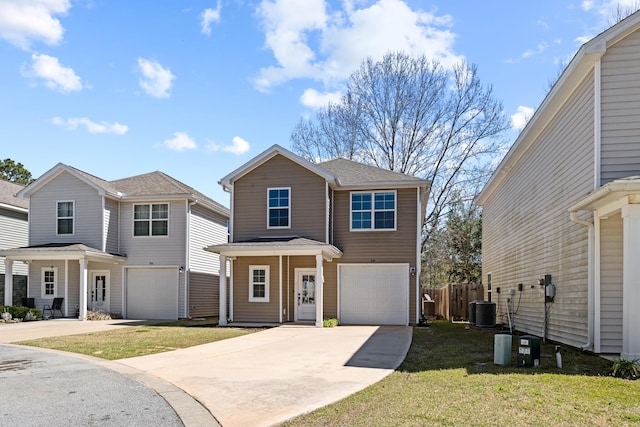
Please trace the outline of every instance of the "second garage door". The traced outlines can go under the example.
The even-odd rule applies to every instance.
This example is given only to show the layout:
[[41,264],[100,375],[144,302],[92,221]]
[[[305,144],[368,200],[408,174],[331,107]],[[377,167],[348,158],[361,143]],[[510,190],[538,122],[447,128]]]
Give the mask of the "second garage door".
[[177,270],[174,268],[132,268],[127,270],[127,318],[132,319],[178,319],[178,305]]
[[404,325],[408,325],[409,315],[409,264],[399,264],[353,265],[343,264],[338,266],[339,286],[339,319],[342,324]]

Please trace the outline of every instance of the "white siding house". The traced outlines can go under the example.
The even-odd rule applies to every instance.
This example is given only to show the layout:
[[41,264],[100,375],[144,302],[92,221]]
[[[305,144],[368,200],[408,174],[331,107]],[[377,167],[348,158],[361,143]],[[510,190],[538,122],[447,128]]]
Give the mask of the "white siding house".
[[[477,199],[483,210],[483,278],[491,277],[491,299],[497,303],[498,320],[512,320],[518,330],[599,353],[614,353],[626,358],[640,357],[640,310],[640,261],[637,248],[640,243],[640,93],[640,13],[635,13],[582,46],[517,139]],[[548,294],[554,287],[556,295],[551,299]]]
[[[15,194],[25,187],[8,181],[0,180],[0,250],[20,246],[26,245],[28,241],[28,201],[15,197]],[[9,283],[5,283],[5,263],[0,264],[0,305],[5,304],[9,301],[9,294],[13,299],[26,297],[28,275],[28,266],[21,262],[17,262],[12,265],[12,269],[14,274]],[[10,290],[10,292],[5,292],[5,288]]]
[[[201,271],[206,264],[209,273],[218,269],[218,256],[204,252],[204,246],[226,242],[228,209],[186,185],[160,172],[155,172],[114,181],[106,181],[64,164],[58,164],[33,183],[20,191],[18,195],[30,201],[29,241],[0,251],[7,261],[29,261],[30,284],[28,296],[35,298],[36,308],[52,302],[53,298],[63,298],[63,313],[68,317],[86,318],[87,310],[110,312],[127,318],[168,319],[196,316],[216,316],[218,307],[217,300],[218,281],[209,280],[204,286],[197,280],[194,286],[197,291],[191,292],[190,271]],[[194,252],[190,243],[201,244],[199,258],[189,256]],[[202,212],[196,220],[192,211]],[[189,307],[200,307],[196,314]]]

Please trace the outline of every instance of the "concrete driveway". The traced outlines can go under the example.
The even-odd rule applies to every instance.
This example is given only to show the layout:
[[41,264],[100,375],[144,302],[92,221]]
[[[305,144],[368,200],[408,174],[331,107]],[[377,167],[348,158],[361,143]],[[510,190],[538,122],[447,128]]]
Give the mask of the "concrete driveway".
[[394,371],[404,359],[411,343],[412,329],[408,327],[343,326],[334,328],[320,328],[293,326],[281,326],[249,335],[175,351],[121,360],[117,362],[166,380],[181,388],[209,409],[222,426],[268,426],[339,400],[380,380]]
[[[394,371],[404,359],[411,343],[412,331],[411,327],[342,326],[334,328],[319,328],[291,325],[286,325],[239,337],[170,352],[110,362],[86,356],[67,354],[129,377],[154,390],[170,404],[186,426],[218,425],[207,410],[225,427],[240,426],[265,426],[277,423],[337,401],[382,379]],[[138,325],[143,322],[122,320],[102,321],[53,320],[0,326],[0,344],[35,338],[93,332]],[[92,383],[94,379],[85,368],[73,374],[78,383]],[[33,405],[42,404],[38,395],[27,394],[24,398],[34,397]]]

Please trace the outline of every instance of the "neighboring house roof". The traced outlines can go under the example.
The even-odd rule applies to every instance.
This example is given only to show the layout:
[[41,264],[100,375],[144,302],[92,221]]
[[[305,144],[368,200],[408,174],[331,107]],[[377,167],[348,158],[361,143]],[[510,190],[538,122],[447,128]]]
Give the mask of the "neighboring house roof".
[[22,212],[27,212],[29,205],[29,201],[22,198],[16,197],[16,194],[21,191],[25,186],[4,180],[0,180],[0,206],[9,209]]
[[127,256],[116,254],[108,253],[81,243],[50,243],[46,244],[18,248],[0,250],[0,255],[9,258],[14,258],[22,260],[45,260],[64,259],[87,258],[91,260],[102,261],[108,260],[112,262],[124,262]]
[[634,13],[617,24],[606,30],[581,46],[534,114],[531,118],[501,162],[489,181],[476,199],[478,204],[482,205],[501,181],[508,175],[511,168],[515,165],[537,138],[546,128],[577,87],[594,67],[596,62],[605,54],[608,48],[640,28],[640,11]]
[[230,215],[228,208],[181,182],[163,173],[158,171],[113,181],[107,181],[73,167],[59,163],[40,177],[33,183],[21,190],[18,195],[22,197],[26,197],[43,187],[50,181],[61,173],[66,172],[74,176],[94,188],[101,194],[117,199],[150,199],[187,198],[203,204],[209,208],[227,217]]
[[316,164],[309,161],[276,144],[242,166],[221,179],[219,182],[225,190],[230,191],[234,182],[275,156],[279,154],[326,179],[332,188],[351,188],[394,187],[418,187],[430,188],[430,181],[376,167],[340,158]]

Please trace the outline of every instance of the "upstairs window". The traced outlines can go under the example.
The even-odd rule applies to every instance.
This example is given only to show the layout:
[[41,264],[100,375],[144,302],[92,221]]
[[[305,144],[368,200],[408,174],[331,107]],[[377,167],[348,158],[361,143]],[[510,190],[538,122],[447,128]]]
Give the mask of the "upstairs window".
[[268,188],[268,228],[290,228],[291,209],[290,208],[290,188]]
[[250,266],[249,271],[249,302],[269,302],[269,266]]
[[74,201],[58,201],[57,204],[57,235],[74,235]]
[[351,231],[370,230],[396,230],[396,191],[382,191],[380,192],[351,192]]
[[134,230],[134,236],[168,236],[169,208],[169,204],[164,203],[162,204],[138,204],[134,205],[134,222],[133,226]]

